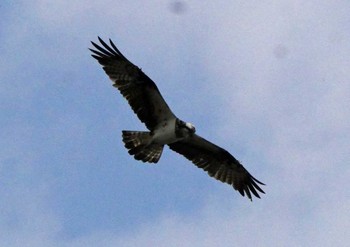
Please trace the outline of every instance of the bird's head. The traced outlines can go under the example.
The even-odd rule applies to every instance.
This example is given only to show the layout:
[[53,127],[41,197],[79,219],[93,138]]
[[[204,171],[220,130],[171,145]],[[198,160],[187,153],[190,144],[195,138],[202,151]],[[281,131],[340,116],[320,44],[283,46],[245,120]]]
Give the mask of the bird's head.
[[182,133],[184,133],[180,135],[190,135],[194,134],[196,130],[193,124],[187,122],[181,121],[183,120],[178,120],[177,123],[178,130]]
[[194,134],[196,130],[194,125],[188,122],[185,123],[185,128],[190,132],[188,133]]

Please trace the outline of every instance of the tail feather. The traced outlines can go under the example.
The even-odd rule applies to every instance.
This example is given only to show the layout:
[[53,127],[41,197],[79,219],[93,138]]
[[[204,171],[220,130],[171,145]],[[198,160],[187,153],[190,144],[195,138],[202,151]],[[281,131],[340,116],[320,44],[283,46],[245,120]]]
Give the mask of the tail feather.
[[164,145],[152,144],[151,142],[152,138],[150,132],[142,131],[126,131],[122,131],[123,142],[125,143],[125,147],[127,148],[130,155],[133,155],[136,160],[140,160],[144,162],[157,163],[161,156],[163,149]]

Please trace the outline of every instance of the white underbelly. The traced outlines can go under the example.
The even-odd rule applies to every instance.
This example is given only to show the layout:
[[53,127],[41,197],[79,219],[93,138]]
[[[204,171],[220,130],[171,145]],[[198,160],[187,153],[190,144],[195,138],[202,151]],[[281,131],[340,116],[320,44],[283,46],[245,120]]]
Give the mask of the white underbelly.
[[162,124],[161,126],[154,131],[154,135],[152,139],[153,144],[154,143],[163,144],[169,144],[174,142],[178,140],[177,139],[175,133],[175,119],[174,119],[172,120],[171,120],[167,123]]

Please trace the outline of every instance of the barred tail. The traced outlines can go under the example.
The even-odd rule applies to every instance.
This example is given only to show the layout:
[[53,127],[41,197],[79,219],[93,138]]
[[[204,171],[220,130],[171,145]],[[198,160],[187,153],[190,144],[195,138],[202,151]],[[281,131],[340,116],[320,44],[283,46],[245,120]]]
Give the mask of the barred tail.
[[152,144],[151,143],[152,138],[150,132],[142,131],[127,131],[123,130],[122,133],[123,142],[125,143],[125,147],[127,148],[130,155],[133,155],[136,160],[141,160],[144,162],[157,163],[161,156],[163,149],[164,145]]

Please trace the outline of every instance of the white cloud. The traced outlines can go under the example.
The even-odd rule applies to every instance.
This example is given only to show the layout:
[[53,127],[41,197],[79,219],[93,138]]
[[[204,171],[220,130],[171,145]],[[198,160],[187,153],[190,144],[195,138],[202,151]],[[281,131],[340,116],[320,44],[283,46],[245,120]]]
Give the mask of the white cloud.
[[290,197],[288,202],[283,198],[275,198],[274,202],[253,204],[247,205],[237,210],[234,200],[223,201],[220,197],[209,200],[202,210],[195,215],[182,216],[176,215],[164,215],[125,234],[117,235],[112,232],[101,232],[67,242],[67,246],[78,247],[89,244],[95,246],[99,245],[108,246],[185,246],[211,246],[218,245],[226,247],[234,245],[243,246],[312,246],[316,245],[323,246],[343,246],[348,240],[347,236],[349,224],[348,218],[344,217],[347,213],[348,198],[339,198],[331,192],[318,193],[326,198],[320,199],[316,208],[310,207],[303,201]]
[[[217,246],[344,246],[348,241],[350,222],[348,211],[350,203],[348,180],[350,174],[349,163],[350,115],[349,29],[347,8],[350,4],[346,1],[328,2],[283,1],[261,2],[216,3],[209,5],[188,3],[186,12],[180,16],[165,13],[169,6],[160,1],[151,3],[146,11],[137,4],[111,1],[99,2],[56,2],[49,5],[44,1],[38,1],[26,13],[42,30],[34,30],[36,35],[46,33],[50,40],[60,37],[55,45],[45,42],[35,45],[28,24],[13,25],[11,29],[20,31],[5,39],[12,52],[29,38],[34,49],[24,49],[28,59],[30,50],[40,51],[39,47],[52,48],[44,51],[38,65],[48,65],[48,57],[53,57],[63,65],[65,60],[76,69],[79,56],[72,52],[83,43],[87,46],[91,35],[110,33],[128,43],[128,53],[139,58],[139,63],[158,78],[177,78],[163,83],[161,87],[167,89],[170,102],[177,98],[170,95],[175,90],[188,98],[202,81],[193,81],[182,71],[186,70],[203,75],[205,86],[199,88],[192,107],[196,109],[211,109],[216,124],[199,127],[208,128],[207,137],[217,137],[216,141],[232,151],[257,178],[267,183],[262,199],[252,203],[235,195],[228,199],[226,191],[214,196],[209,190],[209,197],[199,212],[190,215],[167,211],[136,226],[133,231],[122,232],[98,227],[87,233],[67,239],[64,233],[65,219],[56,212],[50,202],[53,190],[50,172],[35,174],[47,164],[36,164],[38,159],[35,148],[29,147],[33,125],[20,123],[6,124],[6,135],[2,132],[0,175],[3,185],[0,190],[3,200],[0,207],[2,214],[0,245],[10,246]],[[73,110],[60,115],[56,126],[47,127],[48,135],[63,143],[73,137],[83,139],[86,128]],[[15,67],[24,68],[26,63],[10,61],[1,70],[1,74],[16,74]],[[25,98],[34,97],[38,88],[26,84],[28,93],[19,92]],[[187,101],[176,102],[177,107],[193,117]],[[205,113],[192,119],[205,123]],[[6,83],[13,99],[16,91]],[[58,43],[62,54],[53,49]],[[190,50],[191,57],[182,57]],[[196,71],[198,64],[205,68]],[[217,128],[225,130],[218,134]],[[27,81],[18,81],[16,85]]]

